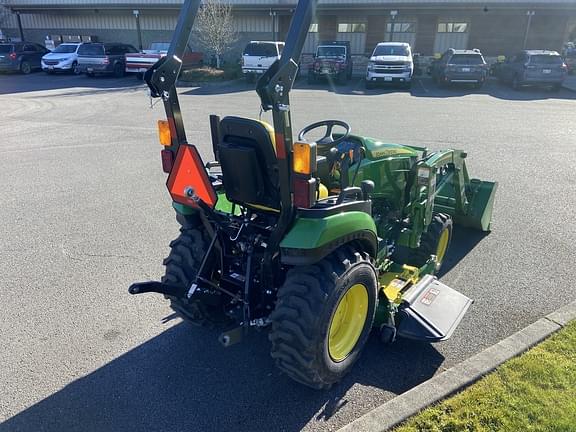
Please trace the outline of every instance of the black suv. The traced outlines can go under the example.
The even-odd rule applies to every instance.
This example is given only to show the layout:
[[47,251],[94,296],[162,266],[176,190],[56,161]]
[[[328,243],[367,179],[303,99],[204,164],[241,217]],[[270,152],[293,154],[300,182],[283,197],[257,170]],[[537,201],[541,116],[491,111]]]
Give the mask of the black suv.
[[77,71],[80,73],[85,73],[90,76],[98,74],[112,74],[119,78],[125,75],[125,54],[140,52],[131,45],[120,43],[84,43],[78,50],[78,64]]
[[317,48],[316,52],[314,56],[314,60],[309,69],[308,74],[308,81],[311,83],[315,82],[317,79],[323,77],[335,79],[339,83],[343,83],[352,78],[353,64],[351,54],[350,41],[329,41],[320,43]]
[[449,49],[443,54],[441,58],[432,65],[431,74],[434,81],[440,85],[447,85],[455,83],[466,83],[473,84],[477,88],[481,88],[486,80],[488,75],[489,68],[482,54],[478,49],[470,50],[463,50]]
[[5,71],[9,71],[20,72],[27,75],[35,69],[41,69],[41,58],[50,51],[38,44],[26,42],[21,43],[0,43],[0,72]]
[[561,56],[555,51],[541,50],[525,50],[510,58],[497,69],[497,76],[500,81],[504,83],[510,83],[513,88],[517,90],[522,86],[527,85],[547,86],[551,87],[555,90],[559,90],[567,74],[568,69]]

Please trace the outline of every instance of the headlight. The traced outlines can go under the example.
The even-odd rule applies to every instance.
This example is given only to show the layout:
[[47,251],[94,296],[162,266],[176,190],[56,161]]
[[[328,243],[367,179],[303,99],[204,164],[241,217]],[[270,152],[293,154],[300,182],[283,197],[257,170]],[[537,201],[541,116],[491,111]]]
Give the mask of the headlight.
[[368,65],[368,69],[369,71],[374,70],[375,66],[375,63],[373,62],[369,62]]
[[62,63],[66,63],[70,61],[70,59],[68,58],[63,58],[65,59],[60,59],[59,62]]

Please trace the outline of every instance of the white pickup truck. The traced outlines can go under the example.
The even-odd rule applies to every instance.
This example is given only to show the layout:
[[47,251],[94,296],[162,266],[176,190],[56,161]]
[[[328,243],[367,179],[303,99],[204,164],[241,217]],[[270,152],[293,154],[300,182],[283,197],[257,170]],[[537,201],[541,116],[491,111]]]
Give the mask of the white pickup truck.
[[267,71],[270,66],[277,60],[280,58],[284,47],[284,42],[263,41],[252,41],[245,47],[242,58],[242,71],[248,82],[252,82],[260,75]]
[[371,56],[367,67],[366,78],[366,88],[369,89],[380,83],[400,84],[406,87],[410,87],[414,71],[414,64],[410,44],[401,42],[383,42],[377,44]]
[[150,45],[149,49],[144,50],[140,53],[134,53],[126,54],[126,73],[136,73],[138,78],[142,79],[144,73],[161,58],[167,55],[170,46],[170,42],[155,42]]
[[[142,79],[145,72],[154,65],[157,61],[166,56],[170,47],[170,42],[155,42],[150,45],[149,49],[144,50],[140,53],[134,53],[126,54],[126,73],[135,73],[138,79]],[[183,67],[188,67],[201,64],[203,60],[203,54],[199,52],[195,52],[187,50],[183,59]]]

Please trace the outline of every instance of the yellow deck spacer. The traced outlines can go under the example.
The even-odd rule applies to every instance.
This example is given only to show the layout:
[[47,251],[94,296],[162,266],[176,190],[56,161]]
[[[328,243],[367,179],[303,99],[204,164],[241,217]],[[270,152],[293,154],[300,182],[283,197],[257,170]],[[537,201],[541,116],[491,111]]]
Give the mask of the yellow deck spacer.
[[365,326],[368,310],[368,295],[367,288],[362,284],[354,284],[340,300],[330,323],[329,329],[328,346],[330,357],[336,362],[340,362],[347,358],[356,345]]

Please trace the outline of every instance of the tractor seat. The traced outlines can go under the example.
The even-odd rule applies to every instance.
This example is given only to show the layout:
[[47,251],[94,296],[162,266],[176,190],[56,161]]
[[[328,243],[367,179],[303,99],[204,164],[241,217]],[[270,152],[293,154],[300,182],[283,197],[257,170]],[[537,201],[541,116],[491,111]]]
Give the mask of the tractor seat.
[[280,208],[280,196],[278,167],[275,149],[275,140],[273,128],[267,123],[252,119],[229,116],[222,119],[220,123],[220,139],[218,145],[218,153],[222,171],[223,183],[226,195],[229,201],[243,206],[250,206],[264,211],[278,212]]

